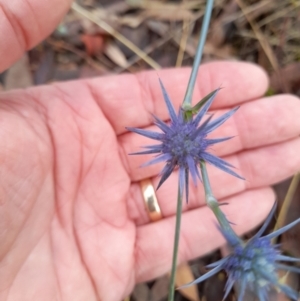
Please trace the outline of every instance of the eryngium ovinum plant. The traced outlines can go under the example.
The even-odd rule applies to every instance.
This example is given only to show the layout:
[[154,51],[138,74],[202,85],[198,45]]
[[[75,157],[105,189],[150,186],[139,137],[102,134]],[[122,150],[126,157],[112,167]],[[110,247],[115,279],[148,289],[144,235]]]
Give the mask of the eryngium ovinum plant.
[[163,97],[169,113],[170,122],[166,123],[154,115],[154,123],[161,130],[157,132],[128,127],[127,129],[135,133],[145,136],[158,142],[153,145],[144,146],[145,150],[133,154],[156,154],[155,158],[143,165],[145,166],[165,161],[165,165],[161,173],[161,178],[157,188],[159,188],[176,168],[179,168],[177,207],[173,256],[168,299],[170,301],[174,301],[175,277],[179,239],[183,193],[185,190],[185,198],[188,203],[188,192],[189,174],[196,185],[198,179],[202,181],[205,192],[206,203],[215,215],[217,219],[219,228],[231,249],[231,255],[207,266],[212,270],[185,286],[192,285],[203,281],[222,270],[225,270],[228,276],[224,297],[225,299],[235,283],[238,289],[238,301],[242,301],[246,291],[251,291],[261,301],[268,301],[268,294],[272,288],[278,289],[294,300],[298,300],[298,293],[280,281],[277,274],[278,270],[283,270],[300,273],[300,269],[280,263],[281,262],[295,262],[300,260],[281,255],[278,246],[271,244],[271,239],[283,233],[298,223],[300,219],[266,236],[262,236],[275,211],[275,205],[263,226],[253,238],[246,242],[241,240],[232,229],[212,192],[206,168],[206,162],[236,177],[243,179],[240,175],[235,172],[229,163],[209,152],[210,146],[227,140],[232,137],[223,137],[211,139],[207,135],[220,126],[235,113],[238,108],[232,110],[215,119],[211,116],[205,116],[220,89],[215,90],[205,97],[194,106],[190,104],[206,37],[213,4],[213,0],[208,0],[197,50],[189,82],[183,103],[177,114],[161,81],[160,82]]

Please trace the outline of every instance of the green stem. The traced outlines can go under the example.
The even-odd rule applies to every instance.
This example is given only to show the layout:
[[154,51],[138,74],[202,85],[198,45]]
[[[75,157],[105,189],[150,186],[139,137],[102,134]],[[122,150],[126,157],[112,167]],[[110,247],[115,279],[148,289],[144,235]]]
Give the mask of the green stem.
[[187,109],[191,107],[192,96],[198,72],[199,67],[201,62],[203,51],[207,35],[210,20],[213,7],[214,0],[207,0],[207,3],[204,17],[201,30],[198,44],[192,68],[192,70],[188,85],[184,99],[183,104],[183,108]]
[[217,200],[213,195],[209,180],[205,162],[204,161],[200,161],[200,166],[203,183],[203,184],[205,191],[205,195],[206,203],[211,210],[212,210],[218,221],[221,227],[221,228],[223,232],[229,234],[231,238],[236,240],[236,243],[238,243],[242,240],[236,235],[226,217],[220,208],[220,205]]
[[175,285],[175,280],[177,264],[178,251],[180,234],[181,217],[182,209],[182,198],[179,187],[179,183],[178,185],[178,192],[177,201],[176,218],[175,231],[174,244],[173,251],[172,266],[170,278],[169,292],[168,297],[168,301],[173,301],[174,299]]

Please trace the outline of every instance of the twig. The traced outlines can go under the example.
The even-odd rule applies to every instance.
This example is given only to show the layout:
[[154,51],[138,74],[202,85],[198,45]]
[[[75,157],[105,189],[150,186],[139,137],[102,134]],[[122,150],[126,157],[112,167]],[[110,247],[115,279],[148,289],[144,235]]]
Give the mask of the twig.
[[[288,190],[282,205],[281,208],[278,218],[275,225],[274,230],[275,231],[280,228],[284,226],[285,220],[293,198],[299,183],[300,179],[300,173],[296,174],[295,174],[291,182]],[[276,238],[274,238],[273,241],[274,244],[276,239]]]
[[[245,8],[243,12],[238,12],[230,14],[229,16],[224,19],[223,24],[226,24],[237,20],[245,16],[246,15],[250,14],[263,7],[270,4],[273,0],[265,0],[267,1],[263,1],[256,3],[255,3],[246,7]],[[278,6],[278,3],[276,3],[276,6]]]
[[105,67],[101,65],[91,58],[83,51],[79,50],[71,45],[63,41],[57,41],[53,39],[49,38],[47,39],[47,43],[58,49],[62,49],[67,50],[75,54],[86,61],[86,63],[92,67],[96,70],[104,72],[109,72]]
[[279,66],[276,58],[268,42],[265,38],[262,32],[255,22],[253,22],[249,15],[245,13],[246,8],[242,0],[236,0],[237,3],[244,14],[253,31],[255,35],[266,55],[271,65],[275,72],[278,72]]
[[288,7],[284,9],[277,11],[273,14],[268,16],[259,22],[258,21],[257,25],[259,28],[279,18],[283,17],[287,17],[287,14],[299,7],[300,7],[300,2],[293,4]]
[[176,63],[176,67],[180,67],[182,64],[183,58],[185,51],[186,46],[188,38],[189,30],[189,21],[185,19],[183,22],[182,29],[182,34],[179,46],[179,51],[177,57]]
[[[175,36],[181,32],[182,28],[180,28],[164,36],[160,39],[149,45],[144,49],[144,52],[148,54],[160,47],[172,39],[178,44],[176,38],[175,40]],[[118,68],[113,71],[116,73],[120,73],[127,69],[140,60],[139,56],[136,55],[134,56],[128,60],[128,64],[123,68]],[[202,12],[198,12],[192,20],[187,26],[191,28],[194,23],[201,17],[203,16],[204,12],[200,11]]]
[[98,18],[92,13],[85,9],[79,5],[77,3],[73,2],[71,8],[76,12],[80,14],[94,23],[107,32],[116,39],[122,43],[141,58],[142,59],[149,65],[153,68],[157,70],[161,68],[162,67],[158,64],[143,51],[140,49],[124,36],[118,32],[106,22]]

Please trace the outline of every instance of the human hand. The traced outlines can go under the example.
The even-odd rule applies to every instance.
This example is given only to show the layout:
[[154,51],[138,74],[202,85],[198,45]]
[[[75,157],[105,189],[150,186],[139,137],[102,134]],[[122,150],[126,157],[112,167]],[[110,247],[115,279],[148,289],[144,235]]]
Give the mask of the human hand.
[[[164,219],[151,224],[144,208],[139,181],[149,177],[156,186],[161,165],[142,168],[137,167],[150,157],[127,156],[149,142],[146,138],[125,131],[125,126],[140,127],[151,127],[153,113],[163,119],[167,119],[167,111],[164,105],[156,73],[146,72],[136,75],[124,75],[69,82],[4,93],[0,94],[0,155],[1,161],[0,184],[0,280],[0,300],[112,300],[119,300],[129,294],[136,282],[152,279],[168,271],[171,265],[171,261],[175,218],[177,174],[172,175],[156,193]],[[213,190],[218,199],[230,203],[224,209],[228,218],[237,225],[233,228],[240,234],[254,227],[265,218],[274,201],[274,194],[268,186],[293,174],[300,168],[299,113],[299,100],[289,94],[259,99],[267,87],[267,77],[258,67],[244,63],[217,62],[202,66],[198,78],[197,89],[194,94],[194,102],[221,85],[225,88],[219,92],[212,109],[220,111],[242,104],[237,113],[212,135],[236,137],[215,147],[215,152],[237,167],[239,173],[247,179],[243,182],[212,167],[209,172]],[[213,216],[204,204],[203,188],[200,184],[196,190],[191,185],[189,205],[184,204],[179,258],[181,262],[204,254],[220,246],[224,241],[215,226]],[[178,107],[182,101],[190,70],[186,69],[158,71],[173,102]],[[40,1],[31,0],[31,6],[34,11]],[[11,62],[17,57],[8,57],[7,61]],[[52,1],[43,1],[50,7]]]

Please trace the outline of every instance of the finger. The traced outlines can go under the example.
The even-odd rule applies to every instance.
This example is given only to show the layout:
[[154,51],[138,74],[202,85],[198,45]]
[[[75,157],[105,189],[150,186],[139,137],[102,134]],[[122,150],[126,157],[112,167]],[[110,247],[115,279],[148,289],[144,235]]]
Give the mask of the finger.
[[[182,103],[190,72],[189,68],[184,69],[177,69],[163,70],[158,73],[153,71],[140,73],[136,75],[124,75],[116,77],[112,76],[99,79],[88,80],[88,82],[96,99],[115,130],[117,134],[123,133],[126,126],[137,127],[143,127],[152,123],[152,113],[164,120],[168,118],[168,114],[163,98],[158,79],[160,77],[176,109]],[[225,88],[217,95],[213,108],[222,108],[232,106],[261,96],[265,91],[268,85],[268,80],[266,74],[261,68],[249,63],[235,62],[215,62],[206,64],[200,67],[199,73],[193,99],[194,103],[215,89],[221,86]]]
[[19,0],[12,1],[0,0],[0,39],[1,43],[0,52],[0,57],[5,59],[0,60],[0,72],[6,69],[15,61],[22,56],[25,51],[31,48],[52,32],[69,8],[72,0],[29,0],[25,1]]
[[[137,231],[136,258],[136,279],[138,282],[152,279],[167,272],[171,266],[174,233],[175,217],[171,217],[162,220],[158,222],[139,227]],[[179,263],[201,256],[221,246],[225,241],[216,226],[216,221],[212,213],[207,206],[183,213],[180,240],[178,262]],[[236,225],[232,227],[239,235],[248,231],[253,228],[265,218],[273,205],[275,197],[273,191],[269,188],[263,188],[255,190],[244,192],[224,200],[230,205],[222,207],[227,218]]]
[[[226,157],[225,160],[236,166],[239,173],[247,179],[244,181],[227,174],[216,168],[208,165],[208,172],[213,191],[217,199],[222,199],[231,195],[242,192],[246,190],[270,185],[281,181],[297,172],[300,168],[300,158],[299,154],[300,144],[300,137],[286,142],[257,149],[246,151],[233,156]],[[157,199],[164,217],[173,216],[176,211],[176,207],[178,175],[177,170],[169,178],[156,192]],[[144,207],[144,203],[139,183],[136,183],[131,186],[131,197],[128,202],[129,213],[131,218],[138,224],[144,224],[149,223],[149,218]],[[190,185],[189,204],[183,204],[183,211],[203,206],[205,202],[203,188],[200,182],[196,188],[193,184]],[[156,177],[151,180],[156,188],[160,178]]]
[[[277,95],[277,96],[260,99],[243,104],[238,111],[219,128],[217,128],[208,138],[217,138],[234,136],[230,140],[214,145],[211,150],[215,155],[222,156],[232,154],[239,151],[272,144],[291,139],[299,135],[300,131],[300,113],[299,98],[291,95]],[[145,168],[139,168],[142,164],[149,161],[154,156],[150,155],[137,155],[139,156],[127,155],[141,150],[141,146],[158,143],[157,142],[133,133],[127,133],[119,136],[119,141],[122,151],[122,157],[129,174],[133,180],[139,180],[157,175],[162,170],[162,164],[153,165]],[[221,110],[217,112],[215,119],[219,115],[223,114],[225,111]],[[160,131],[154,126],[146,128],[155,131]]]

